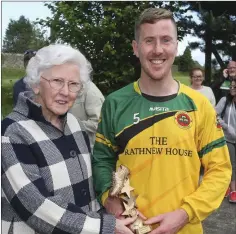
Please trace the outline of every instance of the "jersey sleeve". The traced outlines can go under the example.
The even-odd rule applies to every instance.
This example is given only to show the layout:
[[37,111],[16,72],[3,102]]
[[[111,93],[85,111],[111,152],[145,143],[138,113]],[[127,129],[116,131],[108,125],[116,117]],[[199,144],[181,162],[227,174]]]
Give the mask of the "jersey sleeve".
[[212,106],[207,102],[205,102],[203,108],[201,108],[201,116],[199,116],[198,142],[196,142],[198,149],[198,154],[201,160],[202,164],[204,168],[204,174],[203,179],[200,185],[197,190],[188,196],[183,199],[183,203],[182,208],[188,213],[190,222],[201,221],[205,219],[209,215],[216,209],[219,207],[224,197],[226,191],[229,185],[232,171],[228,150],[222,129],[217,121],[216,117],[216,113]]
[[114,127],[113,123],[115,122],[114,115],[115,117],[115,105],[112,104],[112,99],[111,101],[108,97],[103,104],[100,118],[96,135],[96,139],[93,154],[92,163],[94,183],[96,194],[97,192],[99,202],[102,203],[102,195],[110,189],[112,178],[112,172],[115,171],[116,164],[117,158],[116,151],[117,153],[117,147],[115,141],[115,134]]

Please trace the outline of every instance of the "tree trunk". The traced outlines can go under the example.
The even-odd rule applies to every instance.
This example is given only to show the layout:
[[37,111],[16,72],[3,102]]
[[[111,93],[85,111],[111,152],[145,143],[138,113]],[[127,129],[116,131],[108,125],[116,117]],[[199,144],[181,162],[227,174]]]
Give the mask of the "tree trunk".
[[213,43],[212,47],[212,51],[217,61],[221,67],[222,69],[226,66],[225,65],[220,56],[217,50],[216,49],[215,45]]

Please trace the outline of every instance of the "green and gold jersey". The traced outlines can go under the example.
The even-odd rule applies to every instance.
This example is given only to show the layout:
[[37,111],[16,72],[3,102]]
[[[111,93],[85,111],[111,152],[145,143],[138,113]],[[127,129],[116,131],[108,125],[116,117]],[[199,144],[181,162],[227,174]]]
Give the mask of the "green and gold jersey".
[[[178,233],[202,233],[201,221],[209,214],[220,205],[230,180],[231,172],[231,167],[227,148],[222,130],[217,123],[215,111],[208,100],[201,94],[184,85],[180,84],[178,94],[171,98],[160,101],[152,101],[143,96],[139,88],[137,81],[108,96],[103,105],[97,133],[93,156],[93,173],[96,192],[103,201],[107,196],[111,183],[113,171],[121,164],[129,168],[131,173],[130,178],[131,186],[135,188],[134,193],[138,196],[136,201],[139,210],[147,217],[151,217],[181,208],[185,209],[189,216],[190,222]],[[205,177],[199,188],[199,174],[201,162],[205,169]]]

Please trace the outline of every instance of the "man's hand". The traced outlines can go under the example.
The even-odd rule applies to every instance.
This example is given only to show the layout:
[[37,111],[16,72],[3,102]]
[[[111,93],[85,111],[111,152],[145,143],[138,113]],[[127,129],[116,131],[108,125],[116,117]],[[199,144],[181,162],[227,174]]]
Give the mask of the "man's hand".
[[188,223],[188,215],[184,209],[179,209],[175,211],[162,214],[155,217],[153,217],[144,222],[146,224],[154,224],[159,223],[160,225],[149,234],[174,234],[176,233],[183,227]]
[[104,206],[107,212],[114,215],[116,218],[120,219],[124,219],[124,216],[120,215],[124,212],[124,209],[121,199],[117,197],[107,197],[107,199],[105,201]]
[[228,76],[228,69],[224,69],[223,72],[224,79],[225,78],[229,77]]

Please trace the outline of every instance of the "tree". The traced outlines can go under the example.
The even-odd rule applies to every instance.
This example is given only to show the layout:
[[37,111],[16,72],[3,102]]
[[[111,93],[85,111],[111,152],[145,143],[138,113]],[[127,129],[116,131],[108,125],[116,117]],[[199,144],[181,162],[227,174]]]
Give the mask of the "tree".
[[175,61],[175,64],[178,65],[178,70],[184,72],[189,72],[195,65],[195,63],[192,58],[191,51],[189,47],[186,47],[186,48],[182,56],[178,56]]
[[23,16],[20,16],[18,20],[13,20],[11,19],[7,29],[6,34],[3,41],[3,52],[12,53],[23,53],[28,49],[36,49],[36,50],[48,44],[48,42],[44,37],[44,31],[42,31],[27,19]]
[[[140,12],[149,7],[165,7],[173,11],[176,19],[179,31],[179,40],[190,30],[185,26],[187,21],[191,20],[191,16],[185,16],[186,10],[182,7],[186,4],[182,2],[175,2],[155,1],[151,2],[117,1],[82,1],[77,2],[73,1],[71,2],[55,2],[46,4],[52,13],[53,17],[48,19],[39,21],[41,25],[50,27],[52,34],[49,40],[54,41],[60,40],[73,46],[81,50],[93,65],[94,71],[94,80],[97,85],[106,93],[113,91],[138,78],[140,74],[140,67],[139,60],[133,54],[131,44],[134,37],[134,22]],[[101,83],[106,84],[105,89],[102,89]]]
[[191,49],[199,48],[203,52],[205,52],[205,72],[206,82],[208,85],[211,81],[212,76],[211,72],[212,64],[212,53],[213,53],[219,65],[223,68],[226,66],[221,56],[226,56],[234,58],[236,51],[236,10],[235,12],[236,2],[187,2],[191,5],[189,9],[197,12],[199,17],[202,22],[201,24],[197,24],[196,22],[192,24],[193,31],[193,35],[203,40],[203,43],[197,42],[190,43]]

